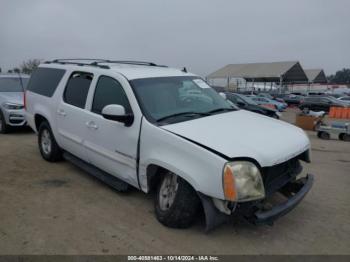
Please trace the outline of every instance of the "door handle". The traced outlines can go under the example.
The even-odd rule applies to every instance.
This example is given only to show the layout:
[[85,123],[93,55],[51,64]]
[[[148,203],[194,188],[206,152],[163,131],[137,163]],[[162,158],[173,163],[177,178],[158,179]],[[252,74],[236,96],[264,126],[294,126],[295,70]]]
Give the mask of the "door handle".
[[62,109],[58,109],[57,111],[58,115],[65,116],[66,116],[66,114],[64,110]]
[[88,121],[90,122],[86,122],[86,126],[89,128],[91,128],[97,130],[98,128],[98,127],[95,123],[94,121]]

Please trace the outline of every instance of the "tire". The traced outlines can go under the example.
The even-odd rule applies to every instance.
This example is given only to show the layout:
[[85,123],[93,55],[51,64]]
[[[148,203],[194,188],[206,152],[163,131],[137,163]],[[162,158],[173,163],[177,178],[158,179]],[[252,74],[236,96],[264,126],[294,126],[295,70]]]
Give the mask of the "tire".
[[171,172],[167,172],[163,177],[157,188],[157,191],[155,199],[155,210],[156,216],[158,221],[164,225],[171,228],[187,228],[191,226],[195,220],[199,211],[200,203],[198,196],[192,187],[184,180]]
[[326,132],[322,131],[320,132],[318,132],[318,137],[321,139],[325,140],[329,140],[330,138],[330,134]]
[[3,114],[1,110],[0,111],[0,132],[1,134],[5,134],[9,132],[10,130],[10,126],[7,125]]
[[343,141],[350,142],[350,135],[345,133],[343,133],[339,135],[339,139]]
[[50,125],[46,121],[40,124],[38,135],[38,143],[39,149],[41,154],[44,159],[50,162],[56,162],[61,160],[62,158],[62,151],[58,145],[51,130]]

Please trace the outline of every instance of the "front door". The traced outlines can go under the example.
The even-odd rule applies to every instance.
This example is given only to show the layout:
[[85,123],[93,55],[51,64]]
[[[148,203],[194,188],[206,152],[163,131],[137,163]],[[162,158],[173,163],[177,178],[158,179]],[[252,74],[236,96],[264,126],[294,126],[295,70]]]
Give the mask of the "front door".
[[123,87],[118,80],[109,76],[100,76],[97,81],[91,104],[91,109],[88,113],[87,125],[88,127],[87,131],[88,133],[87,138],[84,144],[87,150],[88,156],[92,164],[108,173],[117,177],[137,187],[138,187],[136,168],[137,149],[140,125],[140,121],[136,116],[131,126],[127,126],[123,123],[105,119],[102,115],[102,110],[106,105],[116,104],[124,106],[126,113],[133,113],[127,96]]

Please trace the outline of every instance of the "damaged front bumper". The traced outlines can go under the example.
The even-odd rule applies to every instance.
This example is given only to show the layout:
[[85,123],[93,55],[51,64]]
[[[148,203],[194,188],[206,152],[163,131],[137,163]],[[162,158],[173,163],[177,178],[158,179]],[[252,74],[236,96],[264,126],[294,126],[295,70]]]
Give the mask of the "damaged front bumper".
[[295,208],[310,190],[314,181],[314,175],[309,174],[305,177],[289,183],[282,187],[278,192],[282,194],[287,200],[277,205],[267,208],[263,200],[258,202],[237,204],[231,215],[224,214],[217,209],[211,198],[200,193],[199,194],[204,209],[206,221],[206,230],[207,232],[216,227],[228,221],[234,213],[243,217],[250,222],[256,224],[267,224],[272,225],[275,220],[283,216]]

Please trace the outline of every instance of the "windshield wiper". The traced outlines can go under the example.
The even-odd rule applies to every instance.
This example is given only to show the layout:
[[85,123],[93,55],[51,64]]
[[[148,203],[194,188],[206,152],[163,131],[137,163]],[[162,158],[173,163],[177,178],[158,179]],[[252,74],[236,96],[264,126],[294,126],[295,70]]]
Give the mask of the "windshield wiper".
[[216,113],[223,112],[235,111],[238,109],[232,108],[218,108],[213,110],[212,110],[208,112],[205,112],[209,115]]
[[155,121],[160,122],[170,118],[181,116],[192,115],[206,116],[210,115],[209,113],[195,112],[180,112],[182,113],[177,113],[173,114],[163,117],[160,118]]

